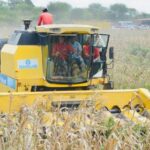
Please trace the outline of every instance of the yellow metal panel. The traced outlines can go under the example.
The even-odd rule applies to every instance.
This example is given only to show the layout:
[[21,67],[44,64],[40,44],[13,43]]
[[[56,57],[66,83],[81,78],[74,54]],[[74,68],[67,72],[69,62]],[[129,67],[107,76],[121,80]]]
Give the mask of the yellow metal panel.
[[16,74],[15,69],[16,71],[15,64],[15,54],[17,50],[17,46],[11,45],[6,44],[6,46],[5,44],[1,52],[1,73],[2,73],[11,77],[14,77],[14,79]]
[[13,89],[1,83],[0,84],[0,92],[10,92],[11,91],[12,92],[16,90],[14,89]]
[[14,55],[16,53],[17,47],[18,46],[14,45],[5,44],[1,51],[2,53],[6,53]]
[[[2,48],[1,59],[1,73],[6,75],[15,79],[32,79],[43,78],[42,60],[42,56],[41,47],[39,46],[20,46],[8,45],[9,44],[5,45],[3,49]],[[38,64],[38,67],[36,68],[30,68],[20,69],[19,66],[19,62],[21,61],[25,61],[28,60],[36,60]]]
[[21,79],[17,80],[17,88],[18,92],[29,91],[31,91],[31,87],[35,85],[36,86],[45,86],[51,88],[61,88],[65,87],[63,88],[67,87],[65,88],[71,87],[69,88],[74,87],[86,87],[90,85],[96,85],[94,86],[101,84],[103,84],[105,80],[106,79],[101,78],[97,79],[94,79],[85,83],[73,84],[64,84],[48,83],[46,80],[42,79],[34,79],[30,78],[32,79]]
[[[102,90],[90,90],[88,91],[63,91],[43,92],[26,92],[10,93],[12,94],[6,93],[1,93],[0,96],[0,102],[1,106],[0,108],[0,112],[10,112],[19,111],[22,106],[23,108],[23,105],[29,105],[29,106],[36,103],[37,104],[41,106],[41,104],[45,104],[45,107],[50,109],[50,107],[52,102],[75,102],[77,101],[81,103],[85,101],[95,102],[95,107],[98,109],[105,106],[106,107],[111,109],[113,106],[117,106],[121,108],[121,109],[128,104],[131,104],[132,100],[134,103],[134,105],[138,104],[139,102],[142,103],[144,99],[136,99],[136,95],[138,94],[138,90],[110,90],[106,91]],[[150,103],[150,99],[148,98],[146,103]],[[149,109],[150,109],[150,108],[146,108]]]
[[86,87],[90,85],[96,85],[94,86],[102,84],[107,83],[107,79],[105,78],[96,78],[91,80],[90,80],[84,83],[72,84],[61,84],[49,83],[46,81],[44,81],[44,85],[48,87],[52,87],[56,88],[59,87],[57,88],[62,87]]
[[[15,56],[16,64],[16,78],[19,79],[32,79],[43,78],[42,60],[42,56],[41,47],[39,46],[18,46],[17,52]],[[38,65],[37,64],[37,68],[30,68],[20,69],[19,66],[19,61],[20,61],[24,60],[22,61],[29,60],[36,60]]]
[[[93,78],[91,81],[92,86],[93,85],[97,85],[101,84],[108,83],[108,79],[104,77],[105,78]],[[89,82],[90,84],[90,81]]]
[[137,112],[134,110],[125,110],[121,112],[123,113],[122,114],[126,117],[132,121],[136,123],[145,123],[143,124],[148,123],[149,124],[150,123],[149,119],[145,118],[147,117],[142,116]]
[[99,30],[100,29],[94,26],[87,25],[71,24],[53,24],[51,25],[47,25],[37,26],[36,29],[37,32],[48,33],[54,33],[58,34],[65,33],[85,33],[89,34],[98,33]]
[[[65,88],[70,87],[86,87],[90,85],[96,85],[94,86],[101,84],[103,84],[105,80],[106,79],[100,78],[98,79],[94,79],[85,83],[73,84],[64,84],[48,83],[46,80],[42,79],[21,79],[17,80],[17,88],[18,92],[29,91],[31,91],[31,87],[35,85],[36,86],[45,86],[51,88],[61,88],[65,87],[63,88],[67,87]],[[7,89],[6,91],[8,91]]]
[[48,46],[43,46],[41,47],[42,51],[42,57],[43,71],[45,77],[46,75],[47,61],[48,57]]
[[112,90],[108,91],[103,91],[101,95],[101,93],[99,93],[101,96],[101,101],[97,101],[96,103],[97,109],[101,108],[102,107],[108,107],[106,108],[111,109],[115,106],[119,107],[121,109],[125,107],[126,106],[131,106],[131,107],[136,105],[137,104],[141,103],[141,102],[137,97],[136,95],[137,91],[138,90]]
[[146,89],[142,89],[142,88],[138,90],[138,98],[142,100],[144,105],[146,108],[150,108],[150,102],[149,104],[150,96],[150,92]]

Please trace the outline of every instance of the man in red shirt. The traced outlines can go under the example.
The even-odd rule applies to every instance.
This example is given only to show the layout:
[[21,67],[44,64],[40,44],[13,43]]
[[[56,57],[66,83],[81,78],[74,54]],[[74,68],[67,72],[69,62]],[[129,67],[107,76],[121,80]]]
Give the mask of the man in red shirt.
[[52,50],[52,56],[55,56],[60,58],[61,59],[66,61],[68,57],[69,54],[74,52],[75,51],[71,44],[67,42],[65,42],[65,38],[63,37],[59,37],[59,39],[58,43],[54,44]]
[[59,43],[54,44],[52,48],[52,55],[54,60],[55,66],[55,75],[63,75],[65,76],[70,74],[69,69],[70,71],[68,62],[69,56],[69,55],[75,51],[71,44],[68,42],[66,42],[64,37],[59,37],[58,42]]
[[[84,59],[86,64],[89,65],[90,61],[90,60],[92,57],[91,58],[91,54],[90,50],[91,52],[91,48],[90,44],[92,40],[91,37],[89,37],[85,45],[83,45],[83,53]],[[93,63],[94,62],[100,61],[100,52],[99,48],[94,47],[93,59]]]
[[[87,58],[91,57],[90,54],[90,50],[91,52],[90,47],[89,45],[85,45],[83,46],[84,52],[83,52],[85,57]],[[100,56],[99,52],[99,48],[94,48],[94,54],[93,58],[94,60],[92,61],[97,61],[95,59],[99,58]]]
[[37,25],[38,23],[38,26],[43,25],[52,24],[53,22],[53,18],[52,14],[49,13],[47,8],[46,8],[42,10],[42,12],[39,17],[38,21]]

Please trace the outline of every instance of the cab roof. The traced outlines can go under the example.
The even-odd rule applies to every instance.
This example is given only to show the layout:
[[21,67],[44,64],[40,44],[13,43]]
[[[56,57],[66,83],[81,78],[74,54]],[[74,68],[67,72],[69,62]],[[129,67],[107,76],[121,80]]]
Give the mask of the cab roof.
[[70,33],[76,33],[91,34],[98,33],[99,29],[99,28],[94,26],[88,25],[72,24],[53,24],[49,25],[45,25],[37,26],[36,28],[36,32],[43,33],[59,34]]

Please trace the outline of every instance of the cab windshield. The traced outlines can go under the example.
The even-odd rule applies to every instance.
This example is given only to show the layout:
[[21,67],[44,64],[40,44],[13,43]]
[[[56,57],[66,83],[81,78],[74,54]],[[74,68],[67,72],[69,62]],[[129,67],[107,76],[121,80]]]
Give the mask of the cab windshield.
[[[49,51],[47,65],[47,75],[46,77],[49,82],[60,83],[78,83],[85,82],[89,79],[91,70],[92,70],[93,62],[97,62],[100,63],[100,48],[95,46],[96,44],[95,42],[97,41],[96,36],[91,35],[87,34],[63,34],[59,35],[50,35],[48,41],[48,49]],[[93,48],[95,49],[97,50],[93,50]]]

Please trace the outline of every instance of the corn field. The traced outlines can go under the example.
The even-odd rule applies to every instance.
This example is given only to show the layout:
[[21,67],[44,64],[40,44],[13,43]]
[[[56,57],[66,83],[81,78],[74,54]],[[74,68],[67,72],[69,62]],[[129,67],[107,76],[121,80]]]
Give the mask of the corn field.
[[143,124],[136,124],[128,120],[119,117],[115,117],[108,112],[104,109],[97,111],[91,106],[87,108],[81,108],[77,110],[72,111],[62,111],[58,109],[53,110],[53,113],[47,112],[43,109],[39,109],[34,106],[31,108],[25,107],[18,113],[10,115],[1,115],[0,124],[0,149],[5,150],[75,150],[79,149],[84,150],[98,150],[96,149],[105,150],[142,150],[148,150],[150,146],[150,132],[149,134],[150,125],[147,121]]
[[118,30],[105,31],[107,32],[111,35],[110,44],[110,46],[114,46],[115,50],[115,56],[114,69],[112,73],[116,89],[121,88],[125,89],[129,88],[141,88],[141,87],[150,89],[150,62],[149,64],[150,56],[150,31],[148,30],[134,30],[116,29]]
[[[22,109],[19,113],[11,114],[0,114],[0,150],[150,150],[150,123],[146,122],[137,124],[133,122],[118,116],[114,116],[104,109],[96,111],[91,104],[91,106],[87,108],[79,108],[78,110],[70,111],[71,110],[63,111],[59,110],[61,109],[56,109],[51,112],[48,112],[43,109],[40,109],[35,106],[29,108],[25,106]],[[115,83],[115,89],[140,88],[146,88],[150,89],[150,62],[149,64],[150,56],[150,31],[146,30],[124,30],[117,29],[113,30],[102,31],[103,33],[107,33],[111,34],[109,46],[114,46],[115,50],[115,65],[113,70],[110,70],[111,76]]]

